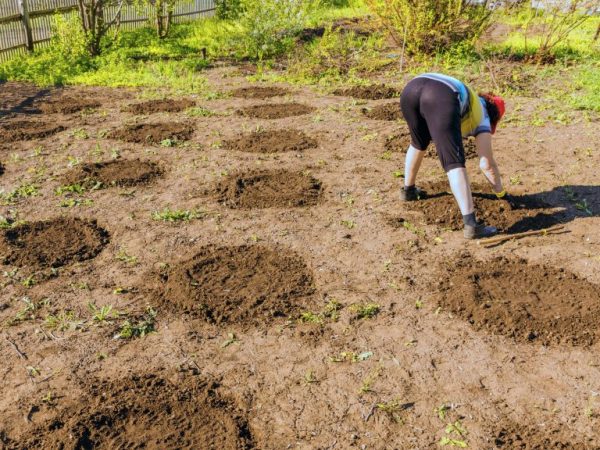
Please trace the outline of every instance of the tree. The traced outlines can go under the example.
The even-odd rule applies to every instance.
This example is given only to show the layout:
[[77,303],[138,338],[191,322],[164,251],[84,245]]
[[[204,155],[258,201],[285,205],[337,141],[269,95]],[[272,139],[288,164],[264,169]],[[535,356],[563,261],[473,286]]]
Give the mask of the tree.
[[[100,53],[102,40],[113,26],[119,23],[122,9],[126,0],[77,0],[78,9],[83,30],[86,36],[88,50],[91,56],[96,56]],[[106,18],[108,7],[113,7],[114,13],[111,18]]]

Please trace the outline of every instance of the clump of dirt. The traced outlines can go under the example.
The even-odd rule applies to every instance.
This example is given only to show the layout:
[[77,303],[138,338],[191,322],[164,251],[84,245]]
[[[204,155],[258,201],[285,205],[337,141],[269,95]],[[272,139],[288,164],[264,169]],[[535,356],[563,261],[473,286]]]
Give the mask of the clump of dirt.
[[280,87],[272,86],[253,86],[249,87],[245,87],[234,90],[231,92],[232,96],[237,98],[258,99],[265,99],[279,96],[283,96],[289,94],[289,90]]
[[59,124],[36,121],[22,120],[24,121],[13,121],[3,124],[0,128],[0,141],[9,142],[32,140],[45,138],[53,135],[65,130],[67,128]]
[[565,344],[588,346],[595,344],[600,333],[597,325],[600,318],[600,287],[593,284],[563,269],[531,264],[524,260],[513,260],[501,257],[485,262],[475,260],[471,255],[465,254],[460,259],[448,264],[439,284],[440,305],[472,324],[475,329],[510,337],[519,342],[536,342],[544,345]]
[[101,103],[98,101],[82,98],[72,97],[68,96],[52,99],[40,102],[36,105],[43,113],[50,114],[60,113],[61,114],[72,114],[86,110],[92,110],[100,107]]
[[231,208],[265,208],[278,207],[282,208],[312,206],[318,203],[321,197],[323,189],[320,181],[310,176],[297,172],[282,170],[271,171],[267,170],[258,170],[245,173],[233,173],[228,176],[216,186],[215,192],[218,201]]
[[151,100],[140,103],[130,105],[123,108],[123,111],[135,114],[143,115],[149,115],[149,114],[165,112],[172,113],[180,112],[195,106],[195,102],[188,99],[181,99],[177,100],[171,99],[165,99],[163,100]]
[[362,108],[362,112],[367,118],[375,120],[390,121],[396,121],[404,119],[401,109],[400,102],[400,101],[387,103],[370,108]]
[[309,137],[302,131],[287,129],[282,130],[264,131],[258,131],[243,135],[236,139],[224,141],[223,145],[225,149],[239,151],[258,153],[298,152],[317,147],[318,145],[317,141]]
[[[501,231],[508,233],[513,233],[546,228],[560,223],[560,215],[549,211],[550,206],[534,195],[513,196],[512,204],[505,199],[497,199],[494,194],[483,193],[486,189],[483,185],[472,184],[473,196],[477,218],[491,225],[495,226]],[[445,181],[421,185],[425,192],[420,200],[406,204],[406,208],[423,213],[424,222],[429,225],[434,225],[455,230],[459,230],[463,228],[462,216],[448,185]]]
[[176,143],[189,140],[195,130],[190,125],[179,123],[155,123],[153,124],[136,124],[127,126],[109,133],[108,138],[113,139],[134,143],[147,144],[159,144],[169,140],[172,143]]
[[394,88],[384,85],[372,85],[370,86],[355,86],[348,88],[337,89],[333,93],[334,95],[343,96],[369,100],[378,100],[399,97],[401,92]]
[[286,317],[299,309],[314,292],[312,275],[303,260],[295,254],[286,254],[279,250],[257,245],[251,246],[227,247],[208,246],[203,248],[195,256],[172,267],[164,276],[161,298],[169,308],[204,318],[208,322],[216,324],[268,324],[276,317]]
[[131,186],[146,183],[163,173],[158,165],[152,162],[135,159],[136,160],[116,160],[105,162],[84,164],[76,166],[64,176],[62,181],[63,185],[79,184],[83,186],[87,189],[95,188],[95,189],[113,186]]
[[597,446],[592,447],[582,443],[573,442],[573,436],[566,436],[562,426],[551,429],[547,426],[541,429],[525,426],[510,422],[508,423],[502,423],[495,427],[496,431],[493,432],[493,442],[494,448],[509,450],[588,450],[597,449]]
[[295,103],[287,103],[283,104],[275,104],[255,105],[244,108],[237,111],[238,115],[252,118],[267,119],[278,119],[309,114],[315,110],[315,108],[306,105]]
[[[384,147],[386,151],[406,153],[411,142],[410,132],[407,130],[401,130],[400,132],[389,136],[385,139]],[[464,151],[466,160],[473,159],[478,157],[475,141],[471,137],[463,140]],[[433,142],[426,151],[425,158],[438,158],[437,150]]]
[[89,388],[90,392],[79,404],[60,410],[57,416],[27,434],[28,438],[13,448],[26,449],[46,449],[50,448],[91,449],[159,448],[245,450],[254,447],[246,418],[235,406],[233,402],[219,395],[216,383],[204,382],[193,376],[182,377],[174,382],[153,374],[149,375],[138,375],[114,381],[97,381]]
[[88,221],[76,218],[59,218],[55,219],[22,224],[3,231],[0,240],[0,259],[3,264],[7,264],[34,269],[56,268],[74,262],[91,259],[98,255],[108,242],[109,238],[108,232],[98,226],[95,221]]

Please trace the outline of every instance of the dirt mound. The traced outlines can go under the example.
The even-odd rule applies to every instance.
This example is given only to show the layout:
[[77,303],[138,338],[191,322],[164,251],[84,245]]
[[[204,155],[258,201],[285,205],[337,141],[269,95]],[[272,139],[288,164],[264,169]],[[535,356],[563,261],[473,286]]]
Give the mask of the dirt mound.
[[267,324],[277,317],[286,317],[297,310],[314,291],[312,275],[301,258],[293,254],[283,254],[281,250],[256,245],[235,247],[204,247],[195,256],[172,267],[165,276],[161,297],[168,306],[178,312],[184,312],[202,317],[210,323],[221,324]]
[[367,118],[375,120],[390,121],[395,121],[404,119],[401,109],[400,102],[400,101],[387,103],[370,108],[362,108],[362,112]]
[[228,176],[216,186],[216,194],[218,201],[232,208],[250,208],[293,207],[311,206],[317,204],[321,198],[322,190],[321,182],[310,176],[297,172],[282,170],[271,171],[265,170],[257,170],[246,173],[235,173]]
[[54,123],[50,123],[35,121],[13,121],[3,124],[0,128],[0,141],[9,142],[40,139],[48,137],[65,130],[67,127]]
[[231,92],[232,96],[237,98],[258,99],[263,99],[286,95],[290,93],[289,90],[282,88],[274,86],[252,86],[236,89]]
[[162,449],[243,450],[252,448],[253,444],[246,419],[230,401],[217,394],[217,383],[202,382],[194,376],[181,377],[173,382],[155,375],[137,375],[111,382],[105,381],[96,382],[89,388],[91,392],[78,405],[58,411],[56,417],[27,434],[28,438],[13,449],[141,449]]
[[59,218],[51,220],[28,223],[5,230],[0,237],[0,259],[3,264],[7,264],[34,269],[40,269],[58,267],[74,262],[94,258],[104,247],[108,242],[109,234],[95,223],[75,218]]
[[285,104],[274,104],[256,105],[244,108],[237,111],[238,115],[252,118],[267,119],[278,119],[303,115],[309,114],[315,110],[315,108],[306,105],[295,103],[287,103]]
[[151,100],[140,103],[129,105],[123,108],[123,111],[135,114],[146,115],[164,112],[174,113],[183,111],[187,109],[195,106],[195,102],[188,99],[181,99],[177,100],[169,99],[163,100]]
[[582,443],[573,442],[573,436],[566,436],[562,426],[551,429],[547,426],[543,429],[528,427],[514,423],[503,423],[495,427],[493,434],[493,448],[511,450],[597,450],[597,446],[592,447]]
[[0,176],[4,174],[5,170],[5,169],[4,165],[0,162]]
[[152,162],[137,160],[119,160],[97,163],[93,163],[78,165],[65,175],[62,181],[63,185],[79,184],[83,185],[86,189],[97,188],[103,188],[113,186],[131,186],[148,182],[162,173],[158,165]]
[[440,297],[439,305],[472,324],[474,328],[513,338],[518,342],[534,342],[546,345],[567,343],[574,345],[594,345],[600,333],[597,325],[600,319],[600,287],[593,284],[565,270],[531,264],[524,260],[512,260],[500,257],[488,262],[475,261],[470,255],[465,255],[460,259],[448,264],[439,286]]
[[[491,192],[491,190],[481,185],[473,184],[472,187],[477,219],[482,220],[504,232],[511,233],[547,228],[561,222],[558,213],[551,213],[547,204],[534,195],[514,196],[515,201],[513,206],[507,201],[503,199],[497,199],[494,194],[483,193],[483,191]],[[462,216],[448,185],[446,181],[421,185],[427,193],[418,201],[409,203],[405,206],[414,211],[418,211],[423,213],[425,223],[455,230],[461,230],[463,226]]]
[[236,139],[224,141],[223,145],[225,149],[245,152],[264,153],[298,152],[317,147],[318,145],[317,141],[309,137],[304,133],[300,131],[288,129],[283,130],[263,131],[258,131],[243,135]]
[[185,141],[190,139],[194,131],[190,125],[179,123],[157,123],[153,124],[138,124],[126,126],[122,128],[109,133],[108,138],[113,139],[134,143],[147,144],[159,144],[168,141],[175,143]]
[[58,113],[65,114],[73,114],[85,110],[92,110],[100,107],[101,103],[98,101],[88,99],[65,96],[40,102],[36,105],[43,113],[50,114]]
[[[407,130],[403,130],[398,133],[388,136],[385,141],[384,146],[386,151],[406,153],[411,142],[410,132]],[[463,139],[463,144],[465,153],[465,157],[467,160],[477,158],[478,156],[476,146],[474,139]],[[426,151],[425,158],[438,158],[437,150],[435,144],[431,144]]]
[[372,85],[370,86],[355,86],[348,88],[338,89],[333,92],[334,95],[343,96],[369,100],[376,100],[400,97],[401,92],[394,88],[384,85]]

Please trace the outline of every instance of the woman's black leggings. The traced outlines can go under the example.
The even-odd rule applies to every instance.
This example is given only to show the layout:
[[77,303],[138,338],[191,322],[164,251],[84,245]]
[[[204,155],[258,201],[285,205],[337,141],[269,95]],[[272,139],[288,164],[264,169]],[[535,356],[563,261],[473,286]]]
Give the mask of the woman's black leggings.
[[410,130],[412,144],[416,149],[425,151],[433,138],[439,159],[446,172],[456,168],[465,167],[465,158],[461,130],[460,103],[458,93],[442,82],[426,78],[415,78],[408,83],[401,94],[401,106],[404,117]]

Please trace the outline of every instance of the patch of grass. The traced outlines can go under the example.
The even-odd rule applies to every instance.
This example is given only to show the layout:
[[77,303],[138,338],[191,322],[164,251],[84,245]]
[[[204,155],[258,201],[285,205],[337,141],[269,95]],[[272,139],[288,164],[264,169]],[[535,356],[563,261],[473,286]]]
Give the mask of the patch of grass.
[[116,336],[117,338],[124,339],[142,338],[151,333],[156,331],[156,317],[157,313],[153,308],[149,307],[141,317],[123,322]]
[[152,219],[156,221],[172,222],[179,222],[183,221],[185,222],[196,219],[200,219],[206,215],[200,210],[171,210],[170,208],[166,208],[161,211],[156,211],[152,213]]
[[50,330],[57,331],[61,331],[76,330],[81,328],[84,322],[79,318],[76,312],[70,310],[66,310],[57,313],[48,315],[44,320],[44,326]]
[[299,321],[305,323],[309,323],[321,325],[327,321],[331,321],[336,322],[339,318],[339,313],[342,308],[341,302],[340,304],[336,299],[332,299],[327,303],[322,311],[318,313],[310,312],[305,312],[300,315]]
[[190,117],[211,117],[215,115],[216,114],[212,111],[208,109],[201,107],[194,107],[187,110],[186,110],[185,114]]
[[0,204],[11,204],[16,202],[21,199],[29,197],[37,196],[40,194],[38,185],[26,183],[21,185],[13,190],[7,193],[0,192]]
[[369,319],[374,317],[381,311],[381,307],[379,304],[368,302],[370,303],[358,304],[352,305],[350,308],[353,313],[355,318],[360,320],[361,319]]
[[62,200],[59,204],[59,207],[66,208],[72,208],[82,206],[92,206],[93,204],[93,200],[89,199],[70,198]]
[[63,195],[69,193],[79,194],[79,195],[83,194],[86,190],[86,189],[83,185],[78,183],[73,184],[61,186],[55,189],[55,195]]

